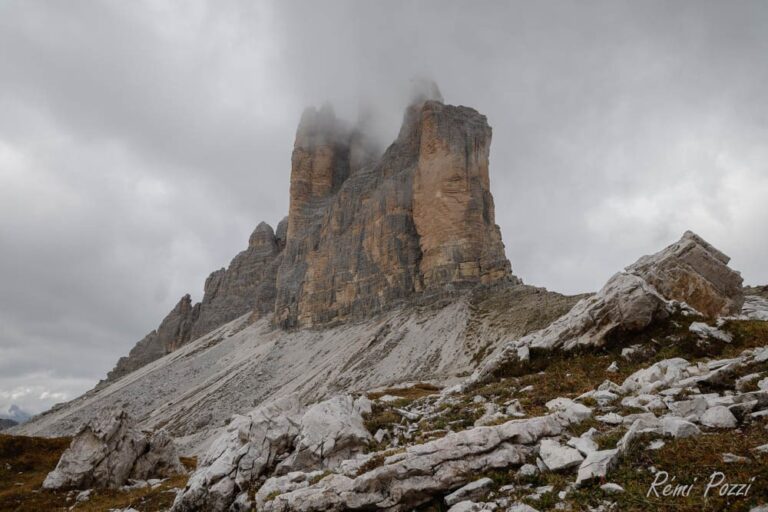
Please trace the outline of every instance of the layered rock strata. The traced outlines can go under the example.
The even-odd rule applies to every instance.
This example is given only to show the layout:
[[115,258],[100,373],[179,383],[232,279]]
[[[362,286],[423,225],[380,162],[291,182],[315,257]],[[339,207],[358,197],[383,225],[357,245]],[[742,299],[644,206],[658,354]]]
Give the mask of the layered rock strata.
[[741,275],[727,266],[729,258],[694,233],[687,231],[680,240],[654,255],[644,256],[624,271],[613,276],[597,294],[581,300],[566,314],[545,328],[508,343],[479,367],[464,386],[472,386],[493,377],[508,364],[528,360],[532,351],[572,350],[576,348],[603,346],[611,335],[641,331],[656,321],[666,318],[673,312],[682,310],[707,315],[724,315],[739,312],[744,301]]
[[193,305],[189,294],[185,295],[161,323],[157,330],[152,331],[134,346],[129,355],[120,359],[114,369],[108,374],[107,381],[113,381],[177,349],[191,341],[250,311],[262,315],[271,311],[276,291],[274,277],[282,249],[285,245],[286,224],[284,220],[278,226],[277,235],[267,223],[260,223],[250,236],[248,248],[235,256],[228,268],[215,271],[206,279],[203,301]]
[[292,160],[291,195],[286,249],[277,277],[276,323],[284,327],[309,326],[367,316],[418,293],[437,294],[456,288],[513,279],[495,218],[488,174],[488,157],[492,132],[484,116],[469,108],[449,106],[421,97],[407,109],[398,138],[373,165],[355,165],[353,145],[342,124],[326,109],[306,112],[299,127]]
[[477,285],[519,282],[511,272],[495,217],[489,177],[491,130],[485,117],[471,108],[444,105],[435,84],[421,88],[406,111],[398,137],[382,155],[367,131],[364,117],[352,128],[337,118],[330,106],[305,110],[297,131],[291,162],[289,214],[275,232],[262,222],[252,234],[248,248],[234,258],[228,268],[213,272],[206,281],[203,302],[193,305],[186,295],[159,327],[136,345],[127,358],[122,358],[107,379],[111,382],[252,310],[255,318],[273,314],[273,325],[285,328],[323,326],[352,319],[362,319],[412,299],[429,302]]

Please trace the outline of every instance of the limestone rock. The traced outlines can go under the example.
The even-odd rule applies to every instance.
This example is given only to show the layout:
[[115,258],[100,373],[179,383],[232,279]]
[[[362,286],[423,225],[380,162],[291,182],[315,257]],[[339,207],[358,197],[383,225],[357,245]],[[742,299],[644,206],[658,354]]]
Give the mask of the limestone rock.
[[185,345],[189,342],[253,310],[260,316],[273,310],[276,292],[274,279],[282,245],[284,245],[284,226],[278,239],[269,225],[261,222],[250,236],[248,248],[235,256],[227,269],[223,268],[212,273],[205,282],[203,301],[192,306],[190,295],[186,294],[161,323],[157,330],[150,333],[133,347],[128,356],[120,358],[116,366],[108,375],[105,383],[111,382]]
[[484,477],[463,486],[449,494],[444,499],[445,503],[450,507],[462,501],[478,499],[485,496],[493,485],[493,481],[490,478]]
[[370,413],[370,403],[365,397],[355,400],[350,395],[341,395],[313,405],[302,416],[299,427],[300,433],[295,442],[294,452],[280,464],[279,471],[283,472],[325,468],[334,468],[342,461],[363,452],[371,440],[371,436],[363,424],[362,413]]
[[386,509],[394,512],[409,510],[439,493],[462,486],[470,481],[472,476],[492,469],[505,468],[522,464],[533,452],[532,444],[541,438],[560,435],[570,420],[561,415],[552,415],[522,420],[513,420],[497,426],[481,427],[449,434],[442,438],[422,444],[408,447],[405,452],[385,459],[381,465],[355,477],[332,475],[311,486],[280,495],[263,505],[266,512],[306,511],[335,511],[354,509]]
[[448,106],[420,94],[408,108],[398,137],[382,156],[369,159],[370,165],[356,165],[352,135],[362,129],[348,129],[329,109],[305,113],[297,133],[292,162],[290,202],[286,248],[277,276],[277,297],[275,305],[275,323],[284,327],[309,326],[368,316],[414,296],[440,295],[456,287],[513,280],[495,219],[488,175],[489,128],[485,117],[470,108]]
[[683,379],[691,376],[690,365],[685,359],[679,358],[673,358],[660,361],[647,368],[639,370],[628,377],[622,385],[622,389],[626,392],[643,393],[652,393],[664,387],[669,387]]
[[693,232],[687,231],[680,240],[654,255],[644,256],[626,270],[641,277],[668,299],[684,302],[707,316],[713,317],[738,314],[744,301],[741,275],[727,267],[730,258],[715,248]]
[[702,416],[700,420],[702,425],[714,428],[735,428],[737,425],[737,421],[734,415],[724,406],[717,406],[709,408]]
[[756,295],[747,295],[741,310],[741,317],[754,320],[768,321],[768,298],[763,297]]
[[549,326],[509,344],[497,355],[483,364],[471,378],[471,382],[481,382],[491,377],[496,370],[506,362],[516,359],[527,360],[531,350],[549,351],[554,350],[571,350],[578,347],[599,346],[604,344],[608,335],[618,330],[629,332],[641,330],[657,319],[666,318],[668,314],[666,300],[642,279],[628,273],[620,273],[613,276],[597,294],[579,301],[570,312],[558,319]]
[[158,328],[148,334],[132,348],[128,356],[119,359],[114,369],[108,373],[107,381],[113,381],[163,356],[188,342],[191,337],[192,327],[199,317],[200,311],[200,304],[192,305],[190,295],[183,296],[174,308],[163,320]]
[[647,327],[654,321],[668,317],[670,312],[690,306],[707,315],[714,316],[738,313],[744,300],[740,274],[727,267],[729,258],[689,230],[679,241],[656,254],[642,257],[635,263],[612,277],[598,293],[579,302],[566,314],[545,328],[511,342],[483,363],[466,383],[467,387],[486,381],[507,364],[529,359],[532,351],[572,350],[576,348],[603,346],[611,334],[637,332]]
[[667,416],[662,419],[663,434],[678,438],[682,438],[700,435],[700,430],[692,423],[681,418],[672,416]]
[[48,474],[43,484],[44,489],[53,489],[119,488],[129,479],[163,478],[184,472],[171,439],[162,431],[152,435],[146,435],[134,428],[128,415],[124,411],[111,410],[96,420],[88,423],[74,438],[68,449],[64,452],[55,469]]
[[544,463],[550,471],[559,471],[571,468],[581,464],[584,458],[578,450],[565,446],[553,440],[546,439],[541,442],[540,447],[539,455]]
[[291,396],[261,406],[244,416],[235,416],[222,434],[213,443],[190,478],[184,490],[177,495],[172,510],[176,512],[190,512],[199,510],[226,511],[239,493],[246,492],[257,479],[276,465],[280,457],[290,452],[294,441],[299,433],[300,407],[296,395]]
[[256,227],[249,239],[248,248],[235,256],[226,270],[221,269],[211,274],[205,283],[203,300],[200,305],[200,316],[193,326],[191,334],[192,339],[199,337],[232,320],[254,309],[259,314],[264,314],[272,311],[275,297],[274,274],[275,270],[272,265],[280,252],[277,238],[269,225],[263,222]]
[[[174,504],[173,511],[191,511],[196,510],[225,511],[238,499],[245,500],[259,479],[274,474],[267,489],[286,491],[308,486],[308,478],[301,470],[318,470],[314,474],[321,474],[323,469],[336,469],[344,460],[353,458],[365,449],[372,437],[364,427],[362,414],[371,413],[371,402],[365,397],[354,399],[348,395],[338,396],[318,403],[303,411],[295,394],[271,403],[260,406],[245,416],[236,416],[225,430],[213,443],[185,488],[178,496]],[[265,499],[263,493],[257,501]]]
[[692,322],[689,327],[689,331],[704,339],[711,338],[727,343],[731,343],[733,340],[733,336],[729,333],[723,331],[714,327],[710,326],[703,322]]

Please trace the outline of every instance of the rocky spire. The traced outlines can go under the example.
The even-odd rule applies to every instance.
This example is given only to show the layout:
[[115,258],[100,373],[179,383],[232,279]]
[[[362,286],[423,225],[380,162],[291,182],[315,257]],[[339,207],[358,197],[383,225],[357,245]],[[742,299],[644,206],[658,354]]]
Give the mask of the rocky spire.
[[[484,116],[469,108],[442,105],[438,88],[432,82],[418,82],[397,139],[373,166],[366,167],[350,164],[350,144],[338,138],[344,132],[330,115],[308,110],[297,133],[293,159],[287,245],[277,277],[276,324],[287,327],[316,325],[369,315],[426,291],[437,295],[462,287],[513,279],[494,217],[494,207],[490,189],[488,164],[491,130]],[[337,180],[350,168],[356,169],[337,185]],[[324,135],[318,132],[323,129],[331,132]]]

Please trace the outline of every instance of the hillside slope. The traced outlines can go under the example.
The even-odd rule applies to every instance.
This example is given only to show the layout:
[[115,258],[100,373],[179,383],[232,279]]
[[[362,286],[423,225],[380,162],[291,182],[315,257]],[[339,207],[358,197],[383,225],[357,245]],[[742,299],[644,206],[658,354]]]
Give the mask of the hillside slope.
[[245,412],[264,401],[298,392],[306,404],[342,391],[363,391],[400,382],[431,380],[448,383],[473,371],[478,361],[504,342],[545,326],[571,308],[580,297],[570,297],[524,285],[506,285],[460,294],[444,303],[391,311],[368,321],[321,330],[284,331],[272,328],[267,318],[249,324],[249,315],[243,316],[111,384],[51,410],[14,429],[11,433],[41,436],[73,435],[83,424],[109,407],[120,406],[137,419],[141,428],[152,429],[163,427],[175,436],[186,453],[198,453],[215,430],[225,425],[232,414]]

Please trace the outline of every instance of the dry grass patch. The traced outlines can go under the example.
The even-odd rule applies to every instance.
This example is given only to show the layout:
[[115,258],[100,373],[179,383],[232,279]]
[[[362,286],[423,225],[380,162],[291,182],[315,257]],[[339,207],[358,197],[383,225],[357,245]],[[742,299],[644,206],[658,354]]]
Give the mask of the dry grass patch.
[[374,400],[386,395],[395,396],[412,401],[421,398],[439,393],[440,388],[434,385],[427,383],[417,383],[412,386],[401,388],[388,388],[381,391],[373,392],[367,394],[369,399]]
[[[684,439],[665,439],[666,445],[658,450],[645,450],[646,442],[636,442],[616,469],[610,473],[609,480],[624,487],[625,493],[606,497],[597,483],[576,492],[568,501],[573,501],[577,510],[598,504],[604,498],[617,502],[617,509],[623,511],[711,512],[724,510],[733,511],[748,511],[752,506],[768,502],[768,456],[755,453],[752,449],[768,442],[768,434],[763,423],[757,422],[739,431],[718,431]],[[656,476],[648,470],[652,467],[669,474],[669,478],[676,477],[674,484],[694,484],[688,496],[666,496],[647,495]],[[718,471],[723,473],[728,483],[753,483],[747,496],[720,496],[717,488],[710,491],[707,497],[702,496],[713,473]],[[751,459],[745,463],[723,463],[722,453],[731,453]],[[660,495],[662,486],[657,486]],[[644,435],[644,441],[650,439]]]

